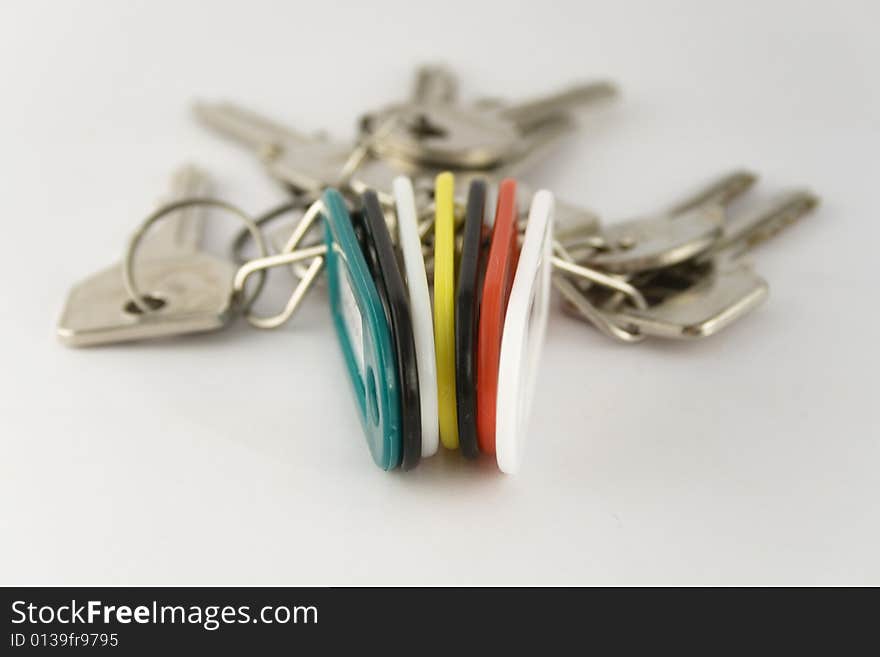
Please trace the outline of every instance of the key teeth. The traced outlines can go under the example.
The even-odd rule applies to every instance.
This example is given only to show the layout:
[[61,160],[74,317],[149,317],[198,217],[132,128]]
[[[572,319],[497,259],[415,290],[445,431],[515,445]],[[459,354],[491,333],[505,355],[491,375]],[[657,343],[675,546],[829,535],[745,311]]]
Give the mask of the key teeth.
[[225,103],[198,99],[191,103],[191,111],[194,117],[200,122],[207,125],[212,125],[212,121],[214,113],[217,109],[222,107]]
[[746,168],[742,168],[732,171],[729,175],[729,185],[732,198],[748,190],[758,182],[760,175]]
[[587,87],[592,88],[595,99],[618,99],[622,94],[620,85],[610,79],[608,80],[599,80],[585,83],[584,86]]
[[798,190],[786,194],[782,196],[768,206],[761,214],[769,218],[764,227],[746,238],[745,249],[749,249],[768,240],[795,223],[818,206],[820,198],[809,190]]
[[181,198],[201,197],[209,195],[211,186],[211,177],[205,169],[191,162],[187,162],[180,166],[172,173],[171,180],[171,191],[175,201]]
[[740,168],[729,172],[698,189],[679,201],[668,210],[669,214],[674,216],[684,214],[699,207],[710,204],[725,206],[750,189],[756,184],[759,178],[758,174],[745,168]]
[[810,189],[805,188],[792,192],[792,196],[797,195],[803,205],[802,214],[805,214],[814,210],[820,205],[822,201],[821,197]]
[[458,97],[458,85],[456,77],[449,68],[442,64],[423,64],[416,70],[415,82],[411,99],[418,103],[433,104],[447,104],[454,103]]

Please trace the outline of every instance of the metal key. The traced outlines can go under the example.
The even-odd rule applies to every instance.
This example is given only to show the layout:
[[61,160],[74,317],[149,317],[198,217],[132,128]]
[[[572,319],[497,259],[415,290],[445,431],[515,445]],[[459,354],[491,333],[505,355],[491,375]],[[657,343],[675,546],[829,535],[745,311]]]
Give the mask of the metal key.
[[[429,68],[419,71],[412,101],[367,116],[361,121],[361,142],[372,139],[370,149],[374,156],[365,158],[345,182],[356,194],[374,188],[383,203],[392,204],[392,180],[399,174],[410,175],[423,199],[428,198],[434,175],[448,168],[456,173],[458,190],[463,194],[471,177],[487,177],[495,180],[519,172],[558,137],[571,131],[575,127],[567,110],[575,106],[613,94],[613,87],[606,83],[582,86],[578,91],[517,106],[486,108],[485,103],[464,111],[455,104],[457,95],[455,78],[444,69]],[[272,176],[299,192],[312,192],[340,183],[340,172],[344,169],[355,146],[349,143],[305,136],[261,115],[233,104],[200,102],[195,105],[195,116],[207,126],[255,151]],[[414,105],[431,112],[463,114],[456,130],[436,139],[425,140],[422,146],[448,153],[458,151],[462,158],[431,162],[432,158],[423,156],[411,131],[412,112],[404,109]],[[557,201],[556,213],[557,223],[599,226],[594,212]],[[490,160],[495,163],[490,167],[465,168],[463,163],[486,165]],[[390,124],[392,128],[380,136],[376,132]],[[496,154],[488,158],[481,155],[488,149]],[[401,148],[414,157],[400,157]],[[394,144],[399,142],[405,144],[396,150]],[[423,126],[425,135],[431,128]]]
[[428,67],[418,70],[414,93],[408,101],[392,105],[378,112],[366,115],[361,122],[362,130],[368,132],[393,116],[399,119],[396,124],[375,146],[376,151],[383,157],[430,169],[467,170],[471,169],[488,170],[512,167],[525,158],[531,158],[544,147],[575,128],[571,111],[614,96],[616,91],[613,85],[605,81],[579,85],[559,93],[516,104],[506,105],[485,103],[466,105],[456,103],[456,89],[454,79],[449,72],[437,67]]
[[392,203],[391,187],[393,179],[400,173],[385,160],[378,158],[365,158],[350,177],[343,175],[357,146],[353,143],[334,141],[322,136],[312,138],[294,131],[264,116],[235,104],[226,102],[198,102],[194,107],[196,118],[206,126],[252,150],[258,156],[270,175],[296,193],[316,195],[327,186],[346,186],[359,193],[368,188],[374,189],[379,193],[381,201],[386,204]]
[[630,283],[643,292],[648,302],[648,308],[636,309],[624,305],[619,294],[610,302],[593,301],[607,320],[631,333],[683,339],[713,335],[751,311],[767,297],[768,285],[741,257],[750,249],[776,234],[814,208],[819,203],[819,198],[807,190],[789,194],[758,213],[730,218],[725,222],[723,233],[709,248],[690,260],[676,266],[631,278]]
[[353,146],[317,137],[313,138],[303,135],[259,114],[232,103],[224,102],[217,103],[199,102],[194,105],[195,116],[205,125],[253,150],[263,162],[271,175],[299,192],[313,191],[334,183],[353,150]]
[[[127,293],[123,279],[123,266],[118,264],[94,274],[72,287],[57,326],[58,338],[67,345],[77,347],[105,344],[218,329],[226,324],[231,314],[232,282],[237,268],[230,262],[199,251],[205,216],[205,208],[189,207],[175,212],[146,235],[138,255],[137,273],[140,286],[146,292],[142,300],[152,311],[144,313]],[[206,196],[211,183],[204,173],[187,165],[175,173],[166,202]]]
[[579,245],[568,243],[568,250],[578,263],[613,273],[629,275],[648,270],[659,269],[685,261],[710,248],[724,231],[726,205],[754,185],[757,176],[747,171],[735,171],[709,184],[660,214],[611,224],[601,229],[599,234],[588,239]]

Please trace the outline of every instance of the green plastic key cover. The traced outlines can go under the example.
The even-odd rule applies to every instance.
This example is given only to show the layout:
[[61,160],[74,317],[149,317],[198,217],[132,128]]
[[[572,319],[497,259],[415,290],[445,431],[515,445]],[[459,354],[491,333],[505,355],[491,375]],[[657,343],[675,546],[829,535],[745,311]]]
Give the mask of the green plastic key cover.
[[362,252],[343,198],[337,190],[330,188],[324,192],[324,234],[327,247],[326,266],[332,317],[355,394],[365,435],[374,462],[385,471],[396,467],[401,461],[401,405],[396,363],[391,331],[381,299]]
[[412,318],[406,285],[399,268],[397,257],[383,211],[377,195],[372,189],[362,193],[363,211],[352,213],[351,217],[353,226],[385,310],[395,350],[401,405],[401,469],[406,470],[414,469],[421,457],[422,430],[420,392]]

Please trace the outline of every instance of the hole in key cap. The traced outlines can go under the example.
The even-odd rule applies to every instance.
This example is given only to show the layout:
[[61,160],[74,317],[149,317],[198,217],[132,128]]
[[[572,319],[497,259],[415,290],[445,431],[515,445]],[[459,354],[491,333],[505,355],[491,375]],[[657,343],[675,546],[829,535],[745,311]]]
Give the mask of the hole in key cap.
[[418,114],[408,126],[409,133],[417,139],[442,138],[447,136],[447,131],[441,127],[432,122],[428,116],[424,114]]
[[[143,302],[152,310],[156,310],[160,309],[166,305],[166,301],[159,297],[148,295],[141,296]],[[129,300],[125,305],[123,309],[127,314],[136,315],[141,315],[143,312],[139,306],[135,304],[133,300]]]
[[366,396],[366,412],[370,423],[374,426],[378,426],[380,417],[379,412],[379,404],[377,386],[374,373],[372,368],[368,366],[366,370],[365,380],[366,384],[365,392]]

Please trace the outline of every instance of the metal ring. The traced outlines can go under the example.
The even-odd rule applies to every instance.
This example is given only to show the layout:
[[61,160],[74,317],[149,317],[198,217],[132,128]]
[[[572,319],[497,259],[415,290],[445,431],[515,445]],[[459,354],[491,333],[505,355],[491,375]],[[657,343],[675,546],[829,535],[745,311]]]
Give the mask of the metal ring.
[[637,309],[643,310],[647,309],[647,303],[642,293],[628,282],[592,269],[578,265],[560,257],[552,257],[552,263],[555,268],[568,274],[572,274],[585,279],[594,284],[602,286],[616,291],[630,299]]
[[297,249],[300,243],[305,236],[311,230],[315,220],[319,217],[323,207],[323,203],[320,197],[313,201],[307,208],[294,230],[282,249],[282,253],[289,253]]
[[[304,202],[303,195],[298,195],[293,199],[274,207],[253,219],[255,225],[261,228],[275,219],[288,213],[301,208]],[[248,259],[243,256],[242,252],[252,235],[248,227],[243,227],[237,234],[233,240],[230,249],[230,253],[232,258],[235,263],[240,265],[245,263]]]
[[[300,273],[301,277],[283,310],[274,316],[262,316],[251,313],[250,308],[253,299],[245,306],[244,317],[253,327],[266,329],[277,328],[290,319],[323,267],[326,245],[318,245],[297,250],[298,245],[308,233],[323,210],[323,203],[317,190],[311,190],[311,197],[306,193],[303,199],[314,199],[308,207],[285,245],[281,253],[273,256],[267,256],[264,249],[259,258],[250,260],[241,265],[234,279],[235,295],[242,295],[244,286],[251,275],[258,272],[261,277],[259,285],[263,284],[267,270],[273,267],[289,265],[312,259],[307,269]],[[369,156],[373,144],[387,134],[397,122],[397,118],[393,117],[386,121],[369,137],[355,146],[340,171],[336,186],[347,190],[351,190],[351,178]],[[277,208],[260,219],[264,222],[288,209]],[[290,209],[303,206],[301,201],[293,205]]]
[[293,315],[311,285],[322,269],[327,248],[325,244],[315,246],[251,260],[240,267],[236,274],[234,281],[234,288],[237,294],[241,293],[249,277],[253,274],[258,272],[264,277],[267,269],[278,266],[286,266],[309,259],[312,261],[289,298],[284,310],[274,316],[259,316],[246,311],[245,318],[254,328],[269,329],[277,328],[287,322]]
[[[149,313],[155,311],[143,300],[143,296],[136,284],[134,274],[134,257],[142,239],[152,225],[173,212],[189,207],[204,206],[224,210],[238,217],[246,226],[258,247],[261,259],[267,256],[267,251],[263,237],[257,225],[249,215],[234,205],[217,199],[205,198],[190,198],[170,203],[160,207],[146,218],[141,225],[132,235],[127,246],[123,262],[123,281],[125,288],[133,303],[144,313]],[[265,281],[265,271],[261,277],[251,297],[242,304],[243,309],[248,309],[260,293]]]
[[639,332],[630,330],[617,324],[606,317],[603,312],[591,304],[575,285],[565,277],[560,275],[554,275],[552,281],[555,287],[580,315],[605,335],[624,343],[636,343],[644,340],[645,336]]
[[275,315],[263,316],[251,313],[249,309],[245,311],[244,317],[254,328],[269,329],[280,327],[290,319],[323,267],[326,246],[322,244],[297,250],[299,243],[310,230],[324,207],[320,197],[308,207],[284,247],[282,253],[271,256],[266,256],[248,261],[239,268],[234,280],[234,288],[237,294],[241,294],[247,279],[257,271],[264,277],[269,268],[294,264],[310,258],[313,260],[302,274],[284,309]]
[[634,286],[627,281],[617,276],[612,275],[577,264],[568,252],[559,242],[554,240],[553,250],[560,255],[552,257],[552,265],[557,269],[569,274],[575,275],[585,279],[592,283],[614,290],[624,295],[632,301],[636,308],[644,311],[647,307],[647,302],[643,294]]

